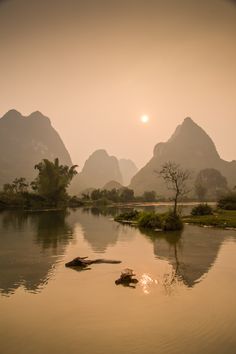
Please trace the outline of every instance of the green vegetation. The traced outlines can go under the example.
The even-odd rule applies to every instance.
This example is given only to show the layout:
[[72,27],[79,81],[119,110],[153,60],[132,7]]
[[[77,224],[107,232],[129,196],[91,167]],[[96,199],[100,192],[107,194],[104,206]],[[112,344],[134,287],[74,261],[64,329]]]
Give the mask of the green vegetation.
[[39,171],[37,177],[33,183],[33,189],[41,196],[48,200],[50,204],[57,206],[61,201],[65,201],[68,195],[66,191],[69,185],[73,178],[77,174],[76,170],[76,165],[69,167],[65,165],[60,165],[58,157],[53,162],[45,159],[34,167]]
[[127,223],[136,225],[141,228],[152,229],[159,229],[165,231],[174,231],[183,229],[183,224],[181,218],[172,211],[162,214],[158,214],[154,212],[149,212],[133,210],[132,211],[123,213],[118,215],[115,219],[115,221],[123,223]]
[[230,193],[229,193],[218,200],[218,207],[225,210],[236,210],[236,192],[232,192]]
[[236,211],[227,210],[222,210],[218,209],[213,215],[189,216],[183,217],[183,221],[187,223],[196,224],[196,225],[209,226],[223,228],[236,228]]
[[53,162],[45,159],[34,167],[38,170],[38,175],[34,181],[29,184],[23,177],[15,179],[11,184],[5,184],[2,191],[0,194],[0,206],[3,208],[18,208],[18,207],[30,209],[31,208],[58,208],[70,204],[71,201],[74,206],[79,201],[69,197],[67,193],[67,189],[71,181],[77,172],[75,171],[76,166],[69,167],[65,165],[60,165],[57,158]]
[[136,210],[132,210],[127,212],[122,213],[115,217],[115,221],[121,222],[124,221],[132,221],[137,222],[137,220],[138,220],[141,213],[141,212]]
[[157,197],[156,194],[156,192],[154,191],[146,191],[142,194],[144,195],[141,197],[143,201],[150,202],[155,202]]
[[111,202],[116,203],[121,202],[130,202],[134,201],[134,192],[132,189],[126,188],[120,188],[122,189],[118,189],[106,190],[96,189],[91,192],[91,194],[86,196],[88,201],[89,200],[95,202],[99,201],[99,200],[104,202],[102,203],[108,202],[107,203]]
[[169,212],[164,215],[162,219],[162,229],[165,231],[177,231],[182,229],[183,227],[183,223],[181,217],[173,212]]
[[82,196],[82,200],[87,203],[98,205],[101,204],[106,205],[104,204],[119,203],[142,202],[154,202],[157,200],[155,191],[145,191],[143,195],[141,196],[134,196],[134,192],[132,189],[125,187],[118,189],[114,188],[110,190],[102,189],[95,189],[90,193],[83,193]]
[[141,212],[138,219],[138,226],[142,228],[157,229],[161,229],[162,227],[162,221],[161,216],[154,212]]
[[191,212],[191,215],[194,216],[211,215],[213,214],[213,210],[211,206],[210,206],[206,203],[204,204],[200,204],[193,208]]

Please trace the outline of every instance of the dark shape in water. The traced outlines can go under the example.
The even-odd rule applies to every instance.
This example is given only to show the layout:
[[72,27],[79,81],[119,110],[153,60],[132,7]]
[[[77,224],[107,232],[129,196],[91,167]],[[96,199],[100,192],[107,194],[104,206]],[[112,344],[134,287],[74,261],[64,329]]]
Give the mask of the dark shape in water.
[[120,284],[126,287],[130,287],[135,288],[135,286],[130,284],[137,284],[138,282],[139,281],[135,278],[133,278],[135,275],[132,269],[128,269],[128,268],[121,272],[121,274],[120,278],[115,281],[116,286],[117,285],[121,285]]
[[65,266],[68,267],[80,267],[84,268],[88,266],[88,265],[95,264],[107,263],[112,264],[117,264],[121,263],[121,261],[113,260],[99,259],[91,260],[85,259],[88,257],[76,257],[71,261],[66,263]]

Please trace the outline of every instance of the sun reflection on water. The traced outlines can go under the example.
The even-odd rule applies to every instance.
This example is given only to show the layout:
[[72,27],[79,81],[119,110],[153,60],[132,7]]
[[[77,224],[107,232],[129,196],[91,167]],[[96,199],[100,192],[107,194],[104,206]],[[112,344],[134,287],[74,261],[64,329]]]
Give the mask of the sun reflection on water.
[[145,294],[149,294],[151,290],[151,286],[155,284],[158,284],[158,281],[155,279],[151,278],[151,276],[145,273],[143,274],[142,275],[140,279],[140,284],[144,293]]

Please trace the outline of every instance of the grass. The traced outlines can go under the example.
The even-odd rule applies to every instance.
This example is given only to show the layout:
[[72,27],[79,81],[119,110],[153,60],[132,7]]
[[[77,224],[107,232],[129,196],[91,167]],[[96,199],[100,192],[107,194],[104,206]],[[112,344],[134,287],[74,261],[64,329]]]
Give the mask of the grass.
[[236,228],[236,211],[234,210],[226,210],[218,209],[213,215],[193,216],[186,216],[182,218],[185,223],[189,223],[204,226],[210,226],[222,228]]

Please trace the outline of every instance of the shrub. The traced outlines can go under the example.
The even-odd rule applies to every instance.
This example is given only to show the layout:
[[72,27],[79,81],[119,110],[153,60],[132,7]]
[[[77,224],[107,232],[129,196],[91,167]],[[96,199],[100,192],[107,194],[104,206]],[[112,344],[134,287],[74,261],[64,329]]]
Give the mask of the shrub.
[[218,201],[218,207],[225,210],[236,210],[236,192],[232,192],[224,196],[220,199]]
[[183,223],[180,217],[181,216],[179,216],[172,212],[169,212],[163,216],[162,223],[162,229],[165,231],[174,231],[181,230],[183,227]]
[[115,216],[115,221],[135,221],[139,218],[140,214],[140,212],[136,210],[131,210],[133,211],[126,212],[119,214],[116,218]]
[[208,215],[212,215],[213,214],[213,210],[212,207],[207,204],[200,204],[198,205],[192,209],[191,214],[191,215],[196,216]]
[[138,220],[138,224],[140,227],[147,228],[155,229],[156,228],[161,228],[161,219],[159,215],[153,212],[142,212]]
[[105,206],[109,204],[110,202],[107,198],[103,197],[101,198],[96,200],[95,203],[96,206]]

